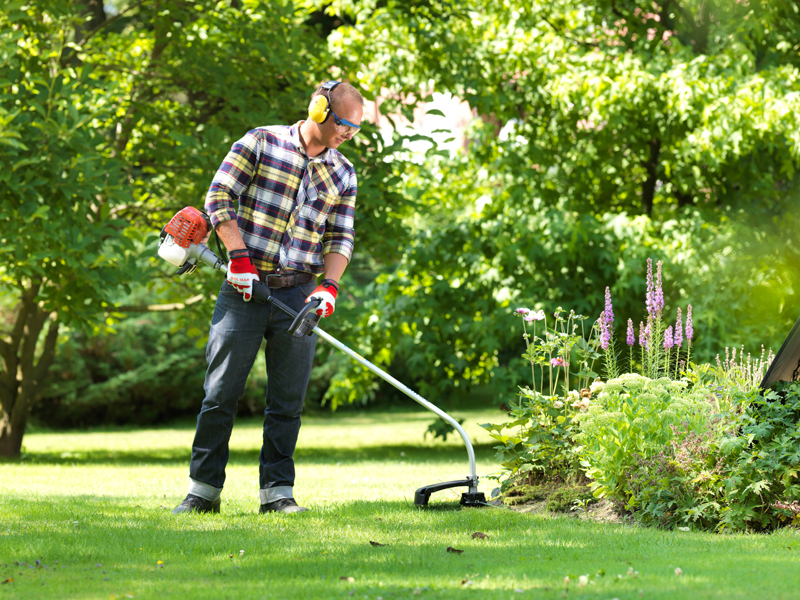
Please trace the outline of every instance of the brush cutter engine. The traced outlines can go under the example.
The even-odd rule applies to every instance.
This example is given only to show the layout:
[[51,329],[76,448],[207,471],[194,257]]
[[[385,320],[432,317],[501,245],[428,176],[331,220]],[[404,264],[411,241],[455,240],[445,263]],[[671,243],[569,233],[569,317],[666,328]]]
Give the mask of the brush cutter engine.
[[180,269],[175,273],[179,275],[192,273],[196,268],[199,261],[207,264],[216,270],[224,270],[225,265],[222,260],[206,247],[203,242],[212,228],[211,221],[207,215],[194,207],[186,207],[178,212],[161,231],[158,252],[159,256]]
[[[227,264],[203,243],[213,227],[209,218],[205,213],[193,207],[186,207],[177,213],[161,231],[158,255],[178,268],[177,275],[191,274],[199,263],[203,263],[218,271],[227,273]],[[253,301],[259,304],[271,304],[295,318],[289,330],[294,337],[311,336],[321,317],[314,312],[321,302],[315,299],[308,303],[299,314],[271,296],[269,287],[262,282],[256,281],[253,286]]]

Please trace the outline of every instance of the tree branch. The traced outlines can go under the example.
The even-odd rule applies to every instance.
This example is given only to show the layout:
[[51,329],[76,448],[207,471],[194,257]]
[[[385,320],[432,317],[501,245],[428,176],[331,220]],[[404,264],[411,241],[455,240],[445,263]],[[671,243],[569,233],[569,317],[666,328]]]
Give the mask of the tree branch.
[[114,307],[106,312],[111,313],[119,312],[124,313],[167,312],[177,310],[181,310],[204,299],[204,294],[199,294],[188,299],[184,302],[165,304],[143,305],[136,305],[120,306]]
[[73,48],[71,53],[66,56],[62,56],[59,62],[62,68],[66,66],[69,62],[86,43],[96,34],[106,27],[119,19],[129,11],[143,4],[145,0],[139,0],[118,13],[109,19],[105,19],[102,23],[90,31],[85,36],[81,41],[74,43],[80,48]]
[[588,42],[576,39],[566,34],[552,23],[546,16],[542,16],[542,18],[554,31],[558,35],[568,40],[584,46],[595,47],[595,48],[599,47],[599,43]]
[[648,160],[644,162],[643,166],[645,167],[647,174],[647,178],[644,183],[642,189],[642,204],[645,215],[651,216],[654,202],[655,189],[658,178],[658,164],[661,147],[661,140],[656,138],[648,141],[649,151],[649,155]]
[[34,371],[34,383],[37,389],[46,376],[54,360],[56,343],[58,337],[59,325],[56,312],[50,315],[50,322],[41,354]]

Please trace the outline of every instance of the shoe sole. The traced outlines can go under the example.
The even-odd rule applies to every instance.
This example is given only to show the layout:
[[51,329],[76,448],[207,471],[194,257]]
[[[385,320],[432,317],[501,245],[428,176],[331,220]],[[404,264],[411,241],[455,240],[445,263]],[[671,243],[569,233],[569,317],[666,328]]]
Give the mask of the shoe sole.
[[174,509],[173,508],[172,514],[177,514],[194,513],[201,514],[216,513],[220,513],[220,505],[216,505],[209,509],[202,510],[196,507],[193,507],[186,510],[180,510],[179,512],[180,505]]

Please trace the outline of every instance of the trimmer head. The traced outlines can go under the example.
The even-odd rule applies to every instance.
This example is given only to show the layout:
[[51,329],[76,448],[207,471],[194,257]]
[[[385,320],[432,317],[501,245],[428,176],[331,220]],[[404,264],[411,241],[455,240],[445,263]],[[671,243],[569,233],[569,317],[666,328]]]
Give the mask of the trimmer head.
[[427,506],[431,494],[446,489],[457,487],[468,487],[470,491],[462,493],[460,505],[470,507],[481,507],[487,505],[486,499],[484,493],[478,492],[477,489],[478,482],[476,477],[462,480],[439,483],[421,487],[415,491],[415,506]]

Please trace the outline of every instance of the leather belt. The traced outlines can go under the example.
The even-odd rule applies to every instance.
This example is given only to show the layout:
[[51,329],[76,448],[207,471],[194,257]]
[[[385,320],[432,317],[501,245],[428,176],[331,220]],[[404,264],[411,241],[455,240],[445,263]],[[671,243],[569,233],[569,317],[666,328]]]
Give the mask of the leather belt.
[[261,280],[270,288],[289,288],[308,283],[316,278],[312,273],[302,272],[285,272],[283,273],[268,273],[261,275]]

